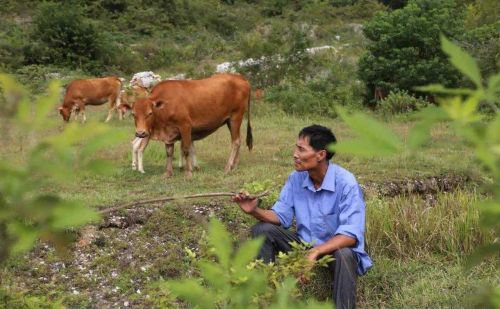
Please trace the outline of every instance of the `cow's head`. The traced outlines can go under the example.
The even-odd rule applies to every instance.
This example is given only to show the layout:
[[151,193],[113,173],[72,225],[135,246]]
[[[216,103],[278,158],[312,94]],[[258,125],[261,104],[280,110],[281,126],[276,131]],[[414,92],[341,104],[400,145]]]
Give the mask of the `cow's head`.
[[59,112],[61,115],[64,121],[67,122],[69,121],[71,115],[72,109],[65,106],[62,106],[58,108]]
[[149,136],[154,117],[152,107],[153,109],[152,103],[149,99],[145,98],[137,100],[133,106],[133,114],[135,123],[136,133],[135,132],[136,137],[143,138]]

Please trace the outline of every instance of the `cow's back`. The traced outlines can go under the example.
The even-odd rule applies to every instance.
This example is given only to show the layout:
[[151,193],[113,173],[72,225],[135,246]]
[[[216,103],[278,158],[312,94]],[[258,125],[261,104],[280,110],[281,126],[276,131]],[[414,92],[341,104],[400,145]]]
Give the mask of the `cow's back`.
[[250,93],[250,86],[247,80],[240,75],[232,74],[218,74],[206,79],[198,80],[176,80],[164,81],[156,85],[152,90],[150,98],[153,102],[160,101],[166,106],[159,111],[160,121],[167,121],[170,123],[178,122],[178,124],[189,121],[194,132],[206,130],[209,134],[225,123],[232,115],[239,114],[243,115],[246,110]]
[[87,104],[102,104],[108,97],[118,93],[119,94],[121,86],[121,80],[117,77],[104,77],[106,78],[87,79],[75,80],[68,84],[66,91],[64,102],[67,103],[71,103],[72,101],[81,100]]

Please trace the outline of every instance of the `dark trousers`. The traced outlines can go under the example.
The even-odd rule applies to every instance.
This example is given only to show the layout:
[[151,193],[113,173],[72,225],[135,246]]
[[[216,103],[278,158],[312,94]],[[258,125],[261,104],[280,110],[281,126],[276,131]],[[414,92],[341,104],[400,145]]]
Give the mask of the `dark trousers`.
[[[342,248],[333,253],[335,260],[329,264],[329,269],[333,277],[333,299],[337,308],[343,309],[346,308],[355,308],[356,285],[357,275],[357,255],[349,248]],[[266,240],[260,250],[258,257],[268,263],[274,261],[278,252],[287,252],[291,250],[290,242],[294,241],[299,242],[301,241],[297,235],[278,226],[270,223],[265,223],[261,222],[252,227],[252,237],[254,238],[264,234]]]

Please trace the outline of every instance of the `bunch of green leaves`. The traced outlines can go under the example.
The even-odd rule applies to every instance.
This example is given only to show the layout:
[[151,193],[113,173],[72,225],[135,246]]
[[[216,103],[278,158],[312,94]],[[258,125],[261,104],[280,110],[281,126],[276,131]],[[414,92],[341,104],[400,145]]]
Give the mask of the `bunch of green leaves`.
[[[287,272],[273,277],[272,285],[270,284],[268,271],[273,267],[259,262],[252,262],[257,255],[259,249],[263,242],[262,238],[246,241],[234,252],[230,235],[222,224],[215,219],[211,219],[208,240],[211,254],[196,261],[196,255],[192,251],[189,255],[201,272],[201,278],[166,282],[162,285],[179,298],[198,308],[259,308],[263,307],[274,308],[324,308],[331,307],[331,304],[322,304],[312,301],[300,302],[292,296],[296,288],[297,280],[288,275],[296,273],[287,268]],[[209,258],[212,254],[216,258]],[[305,259],[304,254],[300,258]],[[286,259],[282,255],[281,259]]]
[[261,200],[262,200],[261,205],[266,208],[274,204],[278,198],[279,194],[278,185],[270,179],[266,179],[262,181],[256,181],[244,184],[243,190],[247,192],[253,196],[258,195],[268,190],[268,194],[262,197]]
[[[439,84],[434,84],[416,88],[417,90],[441,95],[438,107],[433,106],[423,109],[417,116],[419,121],[415,127],[410,130],[406,145],[402,139],[384,125],[367,115],[360,113],[350,115],[339,108],[339,113],[344,121],[359,137],[354,140],[342,141],[332,147],[335,151],[362,156],[388,156],[400,154],[408,149],[411,154],[416,154],[430,139],[430,131],[434,124],[443,121],[448,121],[454,129],[457,135],[461,137],[466,145],[472,148],[480,168],[482,168],[489,179],[483,187],[487,197],[483,200],[479,201],[482,219],[482,227],[495,235],[494,239],[498,239],[500,232],[500,115],[499,110],[500,74],[493,75],[484,84],[476,60],[442,35],[441,40],[441,48],[448,57],[453,66],[472,82],[475,87],[471,89],[464,88],[456,89],[451,89]],[[470,260],[474,264],[490,255],[496,256],[500,251],[500,244],[497,240],[477,249]],[[493,110],[493,115],[482,115],[479,108],[480,103],[487,104]]]
[[[256,260],[248,265],[250,269],[258,269],[267,273],[269,288],[267,295],[268,301],[272,301],[275,293],[283,282],[288,278],[298,278],[299,276],[309,282],[316,276],[316,272],[310,267],[310,263],[306,258],[308,252],[312,247],[312,245],[306,242],[290,242],[292,249],[288,253],[279,252],[274,263],[266,263],[261,260]],[[328,264],[334,260],[330,255],[326,255],[317,260],[314,264],[316,270],[320,267],[328,267]],[[302,290],[296,286],[290,292],[291,297],[296,298],[302,296]]]
[[76,123],[69,124],[61,132],[51,133],[57,130],[58,122],[53,117],[48,116],[56,109],[55,104],[59,101],[60,86],[58,82],[52,82],[46,95],[40,97],[33,102],[28,92],[7,75],[0,75],[0,85],[5,99],[0,107],[2,120],[2,131],[16,132],[17,136],[5,135],[7,145],[10,138],[22,139],[27,154],[25,159],[13,156],[2,158],[0,163],[0,262],[13,255],[27,251],[33,246],[37,239],[48,241],[55,245],[57,249],[66,249],[72,236],[69,229],[83,225],[98,218],[97,213],[80,201],[60,198],[58,188],[77,184],[77,171],[84,170],[90,173],[101,173],[111,171],[111,166],[105,161],[96,158],[95,154],[98,150],[123,140],[124,135],[102,124],[89,124],[84,127]]

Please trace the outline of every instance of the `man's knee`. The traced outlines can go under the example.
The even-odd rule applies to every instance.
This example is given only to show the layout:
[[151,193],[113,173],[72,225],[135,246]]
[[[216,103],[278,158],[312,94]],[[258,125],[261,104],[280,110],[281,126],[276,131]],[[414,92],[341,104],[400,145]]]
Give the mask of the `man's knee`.
[[263,235],[268,236],[277,230],[279,227],[271,223],[263,222],[259,222],[251,228],[251,234],[253,238]]
[[353,250],[350,248],[342,248],[337,250],[334,252],[334,256],[336,263],[337,261],[346,262],[351,262],[358,261],[355,259],[357,259],[355,254]]

